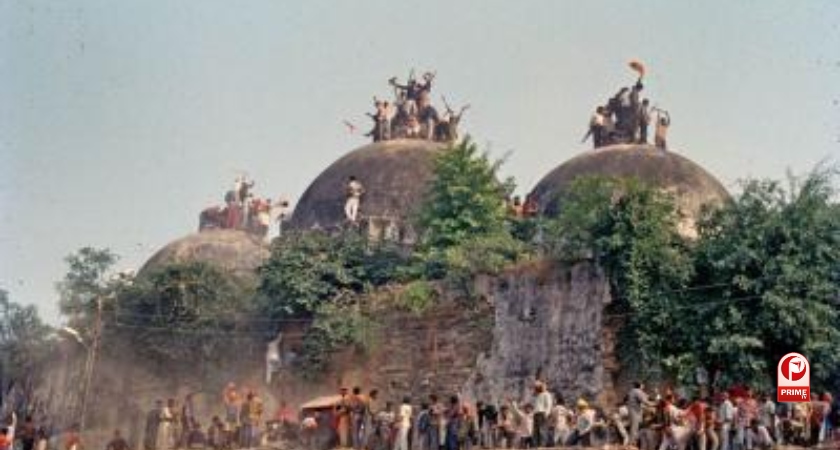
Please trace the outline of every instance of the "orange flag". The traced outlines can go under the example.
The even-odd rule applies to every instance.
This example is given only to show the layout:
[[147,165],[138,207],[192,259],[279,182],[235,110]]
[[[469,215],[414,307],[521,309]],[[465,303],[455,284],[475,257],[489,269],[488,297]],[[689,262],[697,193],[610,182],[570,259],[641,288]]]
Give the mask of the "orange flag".
[[637,60],[633,59],[635,60],[631,60],[628,64],[630,68],[639,74],[639,78],[643,78],[646,72],[646,69],[644,65],[641,61]]

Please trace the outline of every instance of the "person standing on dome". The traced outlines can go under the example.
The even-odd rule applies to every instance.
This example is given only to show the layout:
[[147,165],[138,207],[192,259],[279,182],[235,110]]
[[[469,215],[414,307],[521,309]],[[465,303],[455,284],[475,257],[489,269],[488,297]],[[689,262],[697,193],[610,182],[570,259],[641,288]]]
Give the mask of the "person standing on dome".
[[636,142],[639,138],[638,134],[640,131],[642,100],[640,100],[641,91],[643,90],[643,85],[640,78],[630,90],[630,107],[628,111],[629,119],[629,124],[631,127],[629,134],[630,142]]
[[648,130],[651,120],[651,112],[649,106],[649,99],[644,99],[641,103],[638,113],[638,119],[639,127],[638,131],[639,135],[638,143],[645,145],[648,144]]
[[604,106],[598,106],[595,112],[592,116],[589,123],[589,129],[581,142],[585,142],[591,135],[593,139],[593,148],[598,148],[606,145],[606,133],[607,111]]
[[374,97],[374,101],[376,112],[372,114],[368,112],[368,116],[372,118],[374,122],[374,128],[365,136],[372,137],[374,142],[377,142],[391,139],[390,106],[388,102],[380,100]]
[[347,195],[344,209],[347,220],[352,224],[356,224],[357,222],[361,198],[365,191],[363,185],[355,178],[357,177],[351,175],[348,179],[348,182],[346,186],[346,195]]
[[418,110],[418,117],[422,130],[423,139],[432,140],[434,136],[435,127],[439,123],[440,119],[439,115],[436,109],[431,105],[430,96],[428,91],[424,91],[420,94]]
[[663,151],[667,150],[667,135],[671,122],[669,114],[667,111],[656,109],[657,115],[657,121],[655,133],[655,146]]

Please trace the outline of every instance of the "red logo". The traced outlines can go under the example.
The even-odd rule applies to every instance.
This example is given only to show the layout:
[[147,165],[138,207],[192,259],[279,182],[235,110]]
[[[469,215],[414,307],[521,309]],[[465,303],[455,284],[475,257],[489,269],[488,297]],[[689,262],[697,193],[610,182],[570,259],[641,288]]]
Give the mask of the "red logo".
[[777,370],[777,383],[778,387],[777,398],[778,402],[797,402],[808,401],[810,398],[810,367],[809,363],[805,357],[798,353],[789,353],[780,359]]
[[791,381],[799,381],[808,373],[807,361],[800,355],[796,354],[792,354],[783,358],[780,367],[781,373],[784,378]]

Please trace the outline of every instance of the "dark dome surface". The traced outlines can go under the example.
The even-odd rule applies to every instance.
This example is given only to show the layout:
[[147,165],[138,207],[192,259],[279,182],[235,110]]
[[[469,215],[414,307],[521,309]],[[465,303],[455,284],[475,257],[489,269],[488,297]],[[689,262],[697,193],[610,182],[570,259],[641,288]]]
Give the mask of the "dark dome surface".
[[366,192],[361,201],[360,214],[361,218],[381,217],[404,219],[410,216],[423,201],[433,174],[433,160],[435,155],[445,148],[445,144],[423,140],[398,139],[370,144],[357,149],[340,158],[326,169],[311,183],[298,202],[291,219],[291,226],[301,229],[316,227],[328,228],[344,224],[345,187],[350,176],[355,176],[364,187]]
[[138,275],[150,273],[157,269],[172,264],[203,262],[238,276],[250,277],[255,275],[257,269],[269,256],[270,252],[267,244],[260,238],[243,231],[235,230],[214,229],[195,233],[167,244],[153,255],[144,265]]
[[676,200],[677,206],[685,219],[684,225],[693,228],[694,223],[700,212],[703,205],[720,205],[729,200],[730,196],[721,183],[701,166],[678,154],[670,151],[664,152],[650,145],[636,145],[630,144],[604,147],[581,154],[561,164],[543,178],[532,191],[544,213],[548,215],[557,215],[563,195],[575,179],[584,176],[605,176],[626,178],[634,177],[673,194]]

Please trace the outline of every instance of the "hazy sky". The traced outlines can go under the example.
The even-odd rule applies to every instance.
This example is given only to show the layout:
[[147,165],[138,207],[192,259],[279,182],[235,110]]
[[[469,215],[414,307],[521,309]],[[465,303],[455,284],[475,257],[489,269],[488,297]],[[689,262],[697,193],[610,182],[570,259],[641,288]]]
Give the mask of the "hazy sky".
[[65,272],[63,257],[83,246],[109,247],[122,257],[119,268],[136,268],[163,244],[194,231],[199,210],[220,200],[239,169],[257,179],[259,195],[298,197],[324,167],[366,139],[349,133],[341,121],[349,120],[367,129],[371,95],[388,96],[387,79],[394,74],[404,78],[410,68],[437,70],[436,96],[442,92],[454,103],[472,103],[463,127],[497,156],[513,151],[504,169],[526,191],[557,164],[587,149],[579,142],[593,107],[632,79],[626,61],[638,57],[650,67],[645,90],[654,103],[672,111],[672,146],[717,175],[730,190],[741,177],[784,177],[787,168],[803,173],[822,159],[840,156],[840,1],[456,1],[396,2],[392,1],[74,0],[0,0],[0,284],[19,302],[37,304],[49,321],[57,321],[55,283]]

